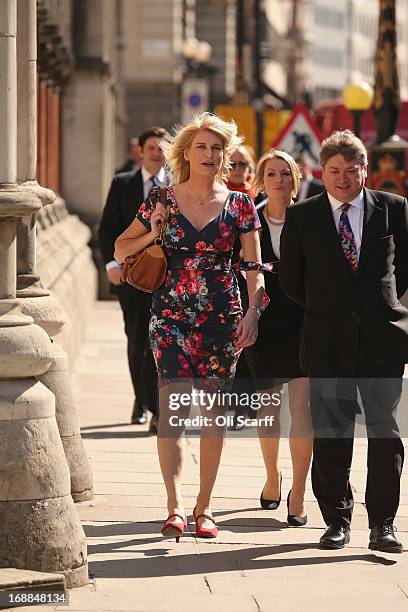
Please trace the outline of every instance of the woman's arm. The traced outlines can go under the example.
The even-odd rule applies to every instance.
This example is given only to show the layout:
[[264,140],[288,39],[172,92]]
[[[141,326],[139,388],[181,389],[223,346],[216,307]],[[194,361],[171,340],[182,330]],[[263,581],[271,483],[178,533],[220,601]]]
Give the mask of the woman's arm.
[[151,216],[150,223],[150,230],[136,217],[128,228],[119,236],[115,242],[115,250],[114,257],[119,263],[123,263],[127,256],[140,252],[154,241],[160,235],[160,225],[165,222],[166,216],[166,208],[159,202]]
[[[259,312],[264,294],[265,287],[263,273],[256,270],[246,272],[249,302],[249,307],[244,317],[241,321],[238,328],[237,350],[254,344],[258,335],[258,330]],[[244,261],[251,262],[261,262],[261,250],[258,230],[245,233],[241,233],[240,238],[243,251],[243,255]]]
[[[248,289],[249,307],[252,306],[261,307],[262,301],[264,294],[265,286],[263,272],[256,270],[246,271],[247,285]],[[262,262],[260,242],[258,230],[251,232],[240,234],[240,238],[243,252],[243,259],[247,262]]]

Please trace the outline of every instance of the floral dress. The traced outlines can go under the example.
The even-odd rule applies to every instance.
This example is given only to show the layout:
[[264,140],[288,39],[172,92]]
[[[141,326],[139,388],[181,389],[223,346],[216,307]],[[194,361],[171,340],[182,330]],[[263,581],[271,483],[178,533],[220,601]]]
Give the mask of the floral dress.
[[[242,309],[237,280],[231,261],[234,241],[238,234],[257,230],[261,225],[251,198],[247,195],[239,192],[230,192],[221,213],[200,230],[196,229],[188,219],[179,209],[172,188],[168,188],[166,199],[168,211],[167,223],[163,238],[168,265],[167,274],[163,285],[153,293],[152,314],[149,329],[150,343],[156,363],[160,385],[182,378],[232,380],[240,352],[235,347],[237,327],[242,317]],[[160,197],[160,190],[155,188],[139,209],[137,217],[146,228],[151,229],[150,218]],[[246,269],[260,269],[261,263],[245,263]]]

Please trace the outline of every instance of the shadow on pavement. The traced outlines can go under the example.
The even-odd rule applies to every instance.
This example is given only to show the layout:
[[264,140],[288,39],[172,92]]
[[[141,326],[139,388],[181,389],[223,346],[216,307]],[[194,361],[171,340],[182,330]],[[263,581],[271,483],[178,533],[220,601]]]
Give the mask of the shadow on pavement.
[[[153,530],[159,532],[157,525],[161,525],[163,521],[159,521],[129,522],[99,525],[91,524],[84,524],[83,526],[85,533],[88,538],[103,538],[119,536],[151,534]],[[252,520],[251,525],[247,525],[240,523],[233,523],[234,519],[223,521],[217,520],[217,524],[220,529],[224,528],[232,532],[240,533],[244,529],[253,528],[258,534],[260,531],[273,532],[288,528],[286,521],[281,521],[260,517]],[[114,543],[109,543],[109,547],[115,546],[119,547],[129,545],[125,542],[116,542]],[[149,541],[156,541],[156,537],[148,540],[136,539],[131,542],[135,543],[141,543]],[[90,550],[101,545],[89,543],[88,548]],[[190,526],[194,532],[194,523],[192,519],[188,521]],[[160,535],[159,540],[164,540]],[[187,530],[186,535],[190,534]],[[246,509],[247,512],[252,509]]]
[[[213,545],[214,551],[175,555],[173,548],[139,549],[135,552],[135,558],[94,561],[90,560],[90,571],[93,576],[101,578],[139,578],[205,574],[205,575],[224,572],[282,568],[290,567],[323,565],[333,563],[339,564],[358,561],[362,561],[376,564],[381,563],[392,566],[398,562],[380,558],[371,553],[343,555],[304,556],[284,559],[276,556],[283,554],[317,549],[317,543],[311,543],[269,546],[260,545],[253,547],[229,551],[217,551],[217,545]],[[159,539],[151,539],[147,541],[135,541],[134,545],[158,543]],[[260,559],[269,556],[275,557],[271,559]],[[126,550],[128,555],[133,551]],[[179,544],[181,552],[183,544]],[[126,542],[127,547],[132,543]]]
[[108,429],[116,427],[129,427],[131,424],[128,422],[124,422],[126,423],[120,422],[122,423],[113,423],[101,425],[89,426],[81,427],[81,432],[82,432],[89,430],[93,430]]
[[148,431],[101,431],[85,431],[81,430],[81,437],[84,439],[111,439],[116,438],[120,439],[131,438],[151,437],[156,434],[151,433]]

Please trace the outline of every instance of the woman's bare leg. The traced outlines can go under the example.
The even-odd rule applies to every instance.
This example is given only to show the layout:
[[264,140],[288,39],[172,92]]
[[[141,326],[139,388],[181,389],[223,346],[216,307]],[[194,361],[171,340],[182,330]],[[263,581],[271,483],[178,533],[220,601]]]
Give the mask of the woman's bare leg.
[[[226,407],[214,404],[211,410],[206,410],[206,406],[201,406],[201,412],[202,416],[212,419],[211,425],[203,426],[200,439],[200,487],[196,504],[196,514],[207,514],[212,515],[211,506],[211,498],[217,475],[220,463],[222,451],[225,443],[225,437],[226,427],[224,423],[216,424],[215,419],[220,416],[221,420],[226,418]],[[200,527],[211,528],[214,526],[213,522],[203,518],[199,520]]]
[[293,469],[293,481],[290,502],[289,514],[300,516],[305,515],[304,504],[305,485],[310,466],[313,446],[313,431],[310,412],[309,399],[309,382],[308,378],[299,378],[291,380],[288,384],[289,392],[289,407],[291,415],[291,426],[289,442]]
[[262,493],[263,499],[274,500],[278,500],[280,495],[280,472],[278,460],[279,445],[280,439],[280,407],[282,386],[262,390],[257,393],[268,394],[271,399],[270,406],[263,406],[258,412],[258,419],[268,416],[272,416],[274,420],[271,426],[259,426],[258,429],[259,440],[266,470],[266,482]]
[[[157,440],[157,446],[160,466],[167,493],[167,506],[169,515],[174,513],[185,514],[182,496],[182,473],[184,461],[185,447],[184,427],[178,426],[179,420],[188,416],[190,407],[180,407],[176,410],[172,410],[177,404],[177,396],[183,393],[191,393],[191,386],[182,383],[177,385],[170,384],[163,387],[159,390],[159,397],[160,411]],[[170,418],[176,419],[175,425],[170,425]],[[182,522],[181,519],[174,519],[175,522]]]

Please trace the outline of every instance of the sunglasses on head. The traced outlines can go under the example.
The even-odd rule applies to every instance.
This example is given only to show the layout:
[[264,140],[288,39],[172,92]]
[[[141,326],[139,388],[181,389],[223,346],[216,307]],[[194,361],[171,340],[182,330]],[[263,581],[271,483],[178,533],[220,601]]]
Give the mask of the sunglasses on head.
[[247,168],[249,164],[248,163],[247,161],[241,161],[237,162],[231,161],[233,162],[230,162],[231,169],[239,168],[243,169]]

